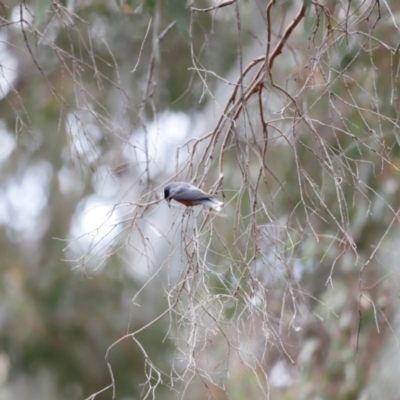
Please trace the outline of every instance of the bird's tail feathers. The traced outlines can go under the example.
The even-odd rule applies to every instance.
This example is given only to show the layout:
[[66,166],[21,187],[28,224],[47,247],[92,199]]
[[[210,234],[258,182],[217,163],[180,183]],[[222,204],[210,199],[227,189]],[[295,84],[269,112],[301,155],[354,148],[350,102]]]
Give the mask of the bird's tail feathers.
[[214,198],[212,198],[208,199],[202,200],[202,204],[217,211],[220,211],[223,203],[218,200]]

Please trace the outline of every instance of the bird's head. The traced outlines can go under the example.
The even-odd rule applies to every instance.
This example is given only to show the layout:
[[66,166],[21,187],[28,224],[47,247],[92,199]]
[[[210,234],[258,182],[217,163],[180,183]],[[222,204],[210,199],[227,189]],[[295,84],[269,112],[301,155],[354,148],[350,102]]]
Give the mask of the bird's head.
[[164,189],[164,197],[167,202],[168,202],[169,208],[170,206],[171,199],[170,194],[170,185],[167,185]]

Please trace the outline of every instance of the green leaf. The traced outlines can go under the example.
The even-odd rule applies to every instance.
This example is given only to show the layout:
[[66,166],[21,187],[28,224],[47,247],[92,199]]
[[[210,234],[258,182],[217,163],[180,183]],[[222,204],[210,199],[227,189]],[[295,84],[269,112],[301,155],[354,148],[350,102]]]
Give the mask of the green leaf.
[[310,6],[312,2],[311,0],[303,0],[303,4],[305,7],[307,12],[308,11],[309,11]]
[[155,0],[145,0],[145,3],[149,13],[151,14],[149,15],[153,15],[155,8]]
[[181,33],[186,37],[188,37],[188,31],[187,29],[189,24],[190,18],[190,13],[186,6],[186,0],[167,0],[167,10],[170,15],[176,22],[178,28]]
[[50,7],[50,0],[37,0],[34,20],[34,24],[36,27],[40,25],[43,22]]
[[310,15],[310,13],[306,13],[305,17],[304,18],[304,29],[305,35],[308,39],[309,38],[314,27],[315,22],[315,18]]

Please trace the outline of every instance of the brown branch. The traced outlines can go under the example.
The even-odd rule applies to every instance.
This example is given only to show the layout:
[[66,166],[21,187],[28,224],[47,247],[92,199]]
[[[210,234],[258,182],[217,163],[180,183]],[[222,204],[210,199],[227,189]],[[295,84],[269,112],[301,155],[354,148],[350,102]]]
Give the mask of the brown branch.
[[[232,113],[241,102],[240,100],[236,101],[234,104],[237,93],[239,86],[242,82],[244,78],[250,71],[254,66],[263,61],[265,57],[261,56],[250,63],[245,69],[242,74],[239,78],[231,95],[227,102],[225,107],[214,129],[209,135],[212,135],[212,139],[203,153],[203,155],[198,164],[196,172],[196,177],[197,175],[199,166],[204,162],[206,158],[210,151],[212,152],[215,147],[218,140],[219,136],[222,131],[223,124],[227,119],[231,119],[230,116]],[[262,71],[262,67],[256,72],[256,78]],[[224,160],[220,159],[220,173],[222,173],[221,166]],[[234,103],[232,107],[230,107],[232,103]]]
[[[257,77],[253,81],[253,85],[246,95],[243,102],[239,104],[234,116],[227,134],[231,131],[232,126],[239,116],[243,107],[244,102],[246,102],[252,95],[260,90],[260,85],[262,88],[265,77],[267,70],[269,75],[274,61],[276,57],[280,54],[289,37],[295,28],[300,22],[304,16],[306,9],[304,5],[303,5],[296,16],[290,24],[286,29],[281,39],[275,48],[268,60],[265,58],[266,65],[266,69],[264,70],[264,74]],[[267,8],[273,6],[273,0],[272,0]],[[270,10],[267,10],[268,14],[270,14]]]
[[263,128],[263,132],[266,132],[267,124],[267,123],[264,118],[262,100],[262,95],[263,85],[259,85],[258,94],[258,98],[260,114],[260,118]]
[[276,57],[280,54],[289,37],[295,28],[300,22],[305,15],[306,8],[303,4],[302,6],[298,13],[291,23],[287,28],[284,33],[281,39],[275,48],[268,61],[268,69],[270,70]]
[[[286,29],[282,37],[269,57],[263,56],[257,58],[248,65],[240,76],[228,101],[213,131],[211,132],[212,138],[198,164],[196,172],[196,177],[199,166],[205,162],[207,155],[211,153],[216,146],[226,120],[230,120],[222,145],[219,158],[219,182],[223,176],[223,155],[229,139],[233,131],[235,122],[238,118],[243,109],[244,105],[254,93],[259,93],[260,109],[262,113],[262,104],[261,100],[263,84],[267,71],[269,75],[275,59],[281,52],[288,39],[295,28],[300,22],[305,14],[306,9],[303,4],[298,13]],[[242,96],[236,100],[237,93],[246,75],[252,70],[254,66],[263,61],[265,64],[259,69]],[[267,42],[267,49],[266,56],[270,51],[271,34],[270,15],[272,7],[275,3],[275,0],[271,0],[266,10],[268,23]],[[262,119],[264,131],[267,123]],[[226,2],[221,4],[229,5]]]
[[271,25],[271,10],[272,8],[275,4],[276,0],[271,0],[266,9],[267,29],[267,44],[266,59],[266,63],[268,59],[269,60],[270,51],[271,43],[271,30],[272,32]]
[[109,359],[109,355],[112,349],[122,342],[129,338],[134,339],[135,336],[149,327],[161,319],[170,312],[174,308],[178,301],[178,297],[170,307],[169,307],[163,312],[151,321],[134,332],[123,336],[110,345],[107,350],[105,356],[105,361],[109,370],[110,375],[111,379],[111,384],[102,390],[108,389],[111,385],[113,391],[112,398],[114,400],[115,398],[116,390],[115,386],[115,382],[111,365]]
[[[266,66],[264,70],[264,75],[260,69],[250,85],[250,87],[245,94],[243,101],[237,103],[237,107],[227,132],[227,136],[231,133],[233,125],[239,116],[243,108],[243,103],[249,99],[253,94],[259,91],[265,76],[266,72],[271,70],[275,58],[281,53],[283,48],[294,29],[300,22],[304,16],[306,9],[304,5],[302,6],[294,19],[286,29],[281,39],[273,51],[268,60],[264,56],[257,59],[258,62],[265,60]],[[244,73],[240,78],[237,85],[234,90],[231,97],[228,102],[227,107],[233,101],[236,95],[239,85],[244,77]],[[273,5],[274,1],[272,0],[268,6],[267,9]],[[233,111],[236,107],[234,106],[230,109]],[[266,11],[270,15],[270,9]],[[244,72],[248,72],[248,66]],[[269,31],[270,27],[268,27]]]

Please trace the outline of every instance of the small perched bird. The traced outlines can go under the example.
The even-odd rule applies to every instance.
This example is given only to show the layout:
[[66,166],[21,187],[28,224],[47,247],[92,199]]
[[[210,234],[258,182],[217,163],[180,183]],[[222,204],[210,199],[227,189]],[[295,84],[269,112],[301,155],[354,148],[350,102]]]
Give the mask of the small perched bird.
[[172,199],[188,207],[199,205],[204,205],[217,211],[221,211],[221,206],[223,203],[217,200],[215,196],[204,192],[198,188],[190,184],[183,182],[173,182],[164,187],[164,196],[169,205]]

